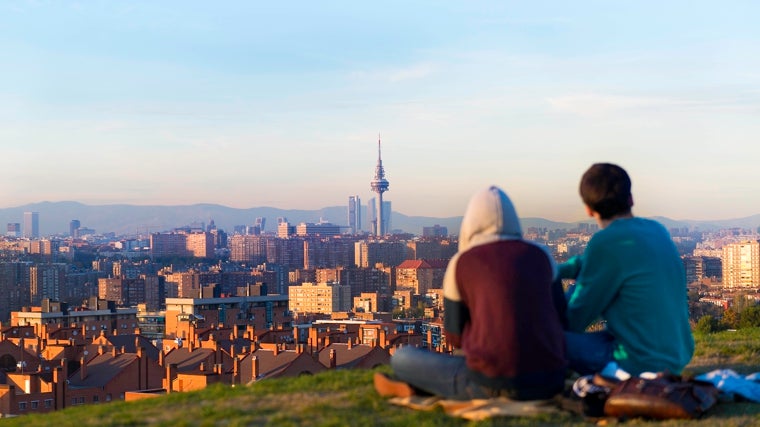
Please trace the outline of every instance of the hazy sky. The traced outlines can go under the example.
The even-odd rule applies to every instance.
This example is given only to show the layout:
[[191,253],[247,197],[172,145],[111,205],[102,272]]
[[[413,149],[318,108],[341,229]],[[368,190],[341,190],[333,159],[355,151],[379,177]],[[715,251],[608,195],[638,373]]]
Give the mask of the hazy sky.
[[593,161],[620,163],[632,175],[636,215],[664,215],[676,219],[725,219],[760,214],[760,1],[381,1],[5,1],[0,4],[0,208],[35,202],[73,200],[89,204],[178,204],[215,203],[241,208],[263,206],[306,210],[345,204],[350,194],[369,200],[380,135],[392,209],[408,215],[461,216],[471,194],[490,184],[500,185],[512,198],[520,215],[572,221],[585,218],[577,192],[578,178]]

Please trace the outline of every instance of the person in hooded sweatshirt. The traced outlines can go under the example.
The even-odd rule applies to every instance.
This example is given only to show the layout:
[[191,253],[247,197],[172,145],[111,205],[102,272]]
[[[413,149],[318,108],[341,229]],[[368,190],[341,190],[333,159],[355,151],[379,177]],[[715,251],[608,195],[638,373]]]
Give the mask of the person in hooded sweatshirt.
[[503,396],[517,400],[547,399],[562,391],[566,372],[563,325],[559,308],[565,300],[561,290],[551,285],[557,274],[556,264],[544,248],[523,239],[518,216],[508,196],[499,188],[492,186],[475,194],[470,200],[461,225],[458,251],[449,263],[444,278],[444,327],[447,341],[457,349],[453,354],[439,353],[409,346],[399,348],[390,359],[395,379],[380,373],[375,374],[375,388],[383,396],[403,396],[426,393],[457,400]]

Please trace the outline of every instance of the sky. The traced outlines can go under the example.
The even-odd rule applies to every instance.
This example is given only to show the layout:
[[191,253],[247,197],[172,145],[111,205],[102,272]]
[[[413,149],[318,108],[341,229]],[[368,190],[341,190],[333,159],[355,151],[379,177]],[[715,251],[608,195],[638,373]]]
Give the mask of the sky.
[[733,219],[760,214],[760,24],[760,2],[750,1],[339,1],[0,1],[0,208],[46,201],[77,201],[87,204],[183,205],[209,202],[239,208],[268,206],[286,209],[315,209],[346,204],[350,194],[369,201],[380,139],[392,210],[408,215],[443,217],[462,215],[471,194],[490,185],[498,185],[510,195],[520,216],[565,221],[586,219],[578,194],[579,177],[595,161],[622,165],[633,178],[634,214],[685,220]]

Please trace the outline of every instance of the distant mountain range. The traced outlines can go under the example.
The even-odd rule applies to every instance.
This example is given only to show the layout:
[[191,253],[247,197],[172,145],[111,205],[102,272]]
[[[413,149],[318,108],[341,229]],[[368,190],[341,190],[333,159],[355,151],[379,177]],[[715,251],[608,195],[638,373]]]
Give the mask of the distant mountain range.
[[[276,230],[277,217],[286,217],[291,224],[306,222],[316,223],[321,219],[337,225],[347,226],[347,206],[328,207],[317,210],[289,210],[270,207],[260,207],[241,209],[212,204],[198,204],[182,206],[102,205],[87,205],[77,202],[66,201],[62,202],[44,202],[9,208],[0,209],[0,226],[4,232],[6,223],[23,223],[23,213],[27,211],[39,212],[40,234],[45,235],[68,234],[70,221],[77,218],[83,227],[93,229],[98,233],[114,232],[118,235],[130,235],[166,231],[179,227],[201,223],[208,224],[212,218],[217,226],[231,233],[235,225],[252,225],[257,217],[266,217],[266,230]],[[421,235],[423,227],[437,225],[447,227],[450,234],[458,234],[462,217],[434,217],[410,216],[394,211],[391,216],[391,229]],[[674,220],[663,217],[654,217],[668,228],[688,228],[708,231],[736,227],[756,230],[760,224],[760,214],[744,218],[714,221]],[[574,229],[580,222],[559,222],[538,218],[521,218],[523,228],[540,227],[551,229]],[[364,230],[369,225],[363,220]]]

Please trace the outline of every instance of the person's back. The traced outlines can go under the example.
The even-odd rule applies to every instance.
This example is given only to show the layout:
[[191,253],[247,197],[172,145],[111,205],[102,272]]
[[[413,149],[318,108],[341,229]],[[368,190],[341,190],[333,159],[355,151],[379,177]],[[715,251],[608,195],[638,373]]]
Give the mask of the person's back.
[[447,344],[460,349],[453,354],[432,352],[408,346],[397,349],[391,359],[391,365],[398,381],[375,374],[375,387],[382,395],[403,395],[418,390],[452,399],[486,398],[500,396],[521,400],[548,399],[563,390],[567,364],[564,355],[564,334],[560,316],[555,309],[552,285],[556,269],[553,260],[545,249],[523,239],[517,213],[505,193],[496,187],[491,187],[475,194],[471,199],[464,216],[459,237],[459,250],[449,262],[444,278],[444,326]]
[[[595,164],[583,175],[580,192],[589,214],[596,219],[601,228],[592,238],[581,256],[575,257],[560,267],[560,277],[576,279],[576,285],[570,295],[567,308],[569,331],[566,336],[571,367],[583,373],[598,371],[609,361],[616,361],[625,370],[634,375],[646,371],[680,373],[691,358],[694,347],[689,321],[685,277],[682,261],[667,231],[655,221],[634,217],[631,211],[633,201],[630,191],[630,180],[626,172],[615,164]],[[586,327],[599,318],[606,320],[606,331],[596,334],[582,334]]]
[[[569,330],[581,332],[600,315],[607,321],[607,328],[617,341],[613,350],[613,357],[623,369],[633,374],[648,371],[655,372],[666,371],[679,373],[691,358],[693,347],[688,317],[686,288],[682,262],[675,247],[666,230],[659,223],[643,218],[617,219],[592,237],[582,257],[583,268],[578,277],[579,286],[568,304]],[[601,288],[589,289],[588,283],[605,283]]]
[[[551,262],[547,254],[535,244],[521,240],[503,240],[474,247],[460,254],[455,265],[456,286],[463,305],[467,307],[469,319],[466,327],[462,329],[461,343],[471,375],[478,383],[495,388],[514,389],[510,397],[528,399],[549,397],[560,390],[564,382],[566,363],[564,359],[564,339],[560,320],[553,312],[551,285],[553,277]],[[458,328],[449,321],[447,330]]]

